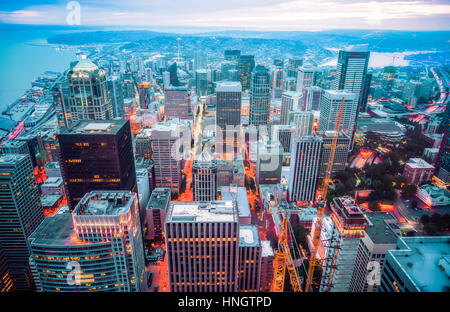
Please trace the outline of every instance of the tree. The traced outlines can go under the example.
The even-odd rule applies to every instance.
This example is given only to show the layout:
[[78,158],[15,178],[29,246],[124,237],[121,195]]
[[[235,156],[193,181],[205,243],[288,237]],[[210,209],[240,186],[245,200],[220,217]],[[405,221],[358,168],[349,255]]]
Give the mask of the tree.
[[402,197],[407,198],[415,196],[417,192],[417,186],[414,184],[405,184],[402,189],[401,193]]
[[380,211],[380,207],[378,201],[370,201],[368,205],[368,208],[372,211]]

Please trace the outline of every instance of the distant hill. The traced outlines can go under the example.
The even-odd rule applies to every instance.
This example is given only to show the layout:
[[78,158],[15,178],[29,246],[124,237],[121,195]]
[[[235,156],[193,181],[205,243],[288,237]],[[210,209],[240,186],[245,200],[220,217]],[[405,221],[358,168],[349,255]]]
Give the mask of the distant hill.
[[251,45],[262,43],[286,46],[295,49],[303,50],[307,47],[318,48],[342,48],[349,45],[362,44],[368,44],[370,51],[379,52],[394,52],[426,50],[450,51],[450,31],[407,31],[351,30],[333,30],[313,32],[308,31],[224,31],[187,34],[168,33],[140,30],[120,31],[101,31],[81,32],[56,35],[47,39],[49,43],[72,45],[78,45],[100,43],[128,43],[148,41],[155,43],[155,39],[181,37],[184,43],[195,42],[208,44],[217,40],[227,42],[232,45],[233,41],[245,42]]

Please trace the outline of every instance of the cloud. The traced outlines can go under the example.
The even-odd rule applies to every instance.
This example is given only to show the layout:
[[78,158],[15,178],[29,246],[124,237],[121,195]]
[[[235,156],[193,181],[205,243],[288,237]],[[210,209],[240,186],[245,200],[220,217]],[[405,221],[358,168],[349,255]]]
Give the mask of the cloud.
[[[422,29],[430,28],[450,29],[450,4],[444,0],[437,1],[423,0],[359,1],[341,0],[235,0],[221,1],[189,0],[131,0],[127,1],[99,0],[80,1],[81,7],[81,22],[85,25],[148,26],[182,26],[225,27],[255,29],[307,30],[339,28]],[[0,21],[7,23],[42,24],[64,24],[68,11],[65,7],[67,2],[59,1],[46,4],[26,6],[10,11],[0,11]]]

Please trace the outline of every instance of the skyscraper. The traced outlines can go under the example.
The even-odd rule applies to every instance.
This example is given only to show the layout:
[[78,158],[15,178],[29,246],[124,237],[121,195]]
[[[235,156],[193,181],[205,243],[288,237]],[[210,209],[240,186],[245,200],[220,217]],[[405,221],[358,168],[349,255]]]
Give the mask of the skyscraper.
[[125,120],[110,120],[106,121],[82,121],[71,128],[63,130],[58,136],[60,147],[60,164],[69,206],[72,211],[86,193],[96,190],[124,190],[135,191],[136,185],[136,177],[132,144],[132,139],[129,121]]
[[197,70],[196,69],[195,74],[196,94],[199,96],[206,96],[208,92],[208,84],[207,71],[204,69],[200,69],[202,70]]
[[[123,191],[96,191],[86,194],[78,204],[72,214],[62,213],[46,219],[42,223],[29,239],[31,251],[30,262],[36,284],[38,290],[46,292],[57,291],[82,292],[103,291],[137,292],[146,290],[145,265],[142,234],[138,208],[138,201],[135,193]],[[79,269],[79,281],[69,275]]]
[[155,175],[155,187],[161,187],[170,188],[171,191],[178,194],[180,192],[181,178],[181,158],[177,158],[176,151],[176,144],[180,137],[180,126],[176,123],[158,123],[152,128],[151,137]]
[[8,267],[6,259],[2,248],[0,244],[0,293],[14,292],[15,291],[15,287],[14,285],[12,276]]
[[303,92],[306,87],[314,86],[315,80],[316,69],[312,67],[299,67],[298,70],[297,82],[297,86],[296,90],[299,92]]
[[251,80],[250,97],[250,103],[249,124],[255,126],[264,125],[268,125],[269,119],[270,95],[270,76],[267,68],[261,65],[257,65],[255,69],[252,74]]
[[[447,183],[450,183],[450,126],[447,126],[441,145],[436,163],[436,168],[435,175],[440,179]],[[449,103],[447,105],[449,107],[450,107]]]
[[233,292],[238,291],[239,241],[239,218],[236,205],[233,201],[213,201],[208,203],[192,202],[171,202],[166,217],[165,225],[169,282],[171,292]]
[[170,85],[176,87],[182,86],[182,83],[179,81],[178,76],[178,67],[176,62],[173,62],[168,68],[169,75],[170,79]]
[[301,59],[289,59],[288,64],[288,66],[287,77],[291,77],[295,79],[296,81],[298,74],[298,68],[303,65],[303,60]]
[[32,289],[33,285],[28,261],[29,253],[27,238],[37,228],[44,218],[43,210],[41,204],[36,182],[33,173],[33,169],[29,155],[17,154],[0,155],[0,244],[3,250],[8,269],[13,278],[16,290],[21,291],[28,291]]
[[279,142],[274,140],[270,141],[267,137],[261,137],[261,139],[258,143],[257,147],[258,149],[256,165],[256,176],[255,176],[257,185],[264,184],[279,184],[281,177],[281,173],[283,161],[283,146]]
[[[350,137],[341,131],[337,140],[336,150],[334,156],[332,171],[332,175],[336,173],[345,169],[348,156],[349,152],[348,147],[350,143]],[[319,173],[319,183],[321,183],[325,177],[326,172],[328,163],[330,158],[332,141],[333,141],[334,131],[324,131],[326,132],[317,131],[316,134],[322,137],[323,144],[322,147],[322,154],[320,162]]]
[[124,110],[123,92],[122,83],[119,76],[112,76],[107,79],[108,90],[109,90],[112,103],[113,113],[114,117],[123,118]]
[[348,48],[356,51],[344,50],[339,51],[337,67],[337,72],[334,85],[334,90],[344,90],[349,92],[356,93],[359,98],[367,71],[370,53],[366,49],[364,46],[359,47],[352,47]]
[[186,87],[171,87],[166,89],[164,93],[164,112],[167,119],[172,118],[189,119],[193,119],[191,107],[190,93]]
[[355,266],[355,261],[359,243],[361,238],[364,237],[364,232],[368,224],[360,208],[350,196],[345,196],[336,198],[330,203],[332,224],[330,238],[325,244],[326,252],[323,266],[323,270],[319,292],[345,292],[349,291],[352,276]]
[[339,90],[324,90],[320,103],[320,115],[318,127],[318,131],[334,131],[339,109],[342,99],[344,99],[344,101],[342,113],[340,130],[350,135],[351,135],[355,126],[357,109],[357,94]]
[[[67,101],[63,100],[61,105],[69,105],[63,109],[66,120],[66,126],[70,127],[77,122],[81,120],[106,120],[114,118],[113,107],[107,83],[105,71],[84,57],[73,67],[68,71],[67,75],[69,92]],[[62,88],[63,97],[65,92],[63,83]]]
[[207,67],[207,55],[202,51],[196,51],[194,55],[194,71],[196,71],[200,69],[206,69]]
[[242,86],[242,89],[247,90],[251,89],[250,88],[250,84],[251,74],[255,66],[254,56],[252,55],[241,55],[239,59],[239,80]]
[[367,108],[367,104],[368,98],[370,91],[370,86],[372,77],[372,73],[367,73],[365,76],[363,83],[362,89],[359,101],[359,112],[366,112]]
[[322,88],[315,86],[311,86],[305,88],[303,96],[303,103],[302,108],[303,110],[307,110],[318,111],[319,109],[321,96],[322,94]]
[[193,188],[193,197],[194,201],[204,201],[209,202],[217,199],[217,167],[215,161],[204,161],[194,160],[192,168],[193,180],[192,184]]
[[321,136],[303,136],[301,137],[294,137],[291,146],[291,159],[288,183],[288,192],[290,201],[314,201],[315,197],[318,178],[322,147],[323,142]]
[[238,63],[241,55],[239,54],[241,53],[240,50],[225,50],[224,53],[224,57],[226,61],[230,61]]
[[300,109],[302,97],[302,93],[301,92],[291,91],[287,91],[289,92],[284,92],[282,95],[281,107],[280,122],[281,125],[288,125],[289,123],[289,114],[291,111]]
[[218,82],[216,88],[216,96],[217,100],[216,107],[216,126],[220,128],[221,133],[218,133],[216,144],[216,150],[222,154],[237,154],[239,149],[240,136],[241,110],[241,102],[242,88],[240,82]]
[[289,113],[288,123],[294,125],[295,129],[295,135],[298,137],[307,136],[312,134],[314,125],[314,113],[311,111],[304,111],[294,110]]

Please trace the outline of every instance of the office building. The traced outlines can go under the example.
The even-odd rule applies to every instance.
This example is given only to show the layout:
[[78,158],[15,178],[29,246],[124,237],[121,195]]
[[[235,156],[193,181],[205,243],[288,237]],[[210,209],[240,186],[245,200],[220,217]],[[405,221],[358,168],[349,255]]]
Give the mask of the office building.
[[280,122],[281,125],[288,125],[289,123],[289,113],[294,110],[298,110],[301,108],[302,94],[301,92],[291,91],[287,91],[289,92],[284,92],[282,95],[281,105]]
[[193,183],[192,181],[193,191],[193,195],[194,201],[204,201],[209,202],[217,199],[217,167],[215,161],[202,161],[194,160],[192,167]]
[[288,64],[287,77],[289,77],[294,78],[294,82],[297,79],[298,75],[298,70],[303,64],[303,60],[301,59],[289,59]]
[[336,122],[342,99],[344,99],[342,113],[340,130],[345,132],[350,135],[352,134],[355,126],[358,100],[358,96],[354,93],[338,90],[324,90],[321,98],[319,110],[320,110],[320,116],[318,126],[318,131],[334,131],[336,126]]
[[[447,183],[450,183],[450,127],[449,125],[446,131],[443,138],[438,156],[436,163],[436,167],[435,174],[438,178]],[[450,111],[448,107],[446,111]],[[446,106],[450,107],[449,105]]]
[[319,292],[348,292],[350,287],[352,275],[355,268],[355,261],[360,240],[364,236],[364,232],[367,226],[367,222],[360,208],[352,197],[348,196],[334,198],[330,204],[332,225],[329,241],[324,242],[326,250],[325,257],[323,264],[323,270]]
[[177,155],[176,146],[177,142],[180,138],[180,126],[175,123],[157,123],[151,131],[151,140],[153,155],[155,178],[155,187],[163,187],[171,189],[172,193],[178,194],[180,192],[181,178],[181,158]]
[[359,47],[349,47],[349,49],[339,51],[338,60],[336,71],[336,76],[334,84],[334,90],[343,90],[357,94],[357,102],[359,98],[362,90],[368,66],[370,54],[364,46]]
[[386,253],[388,250],[395,249],[398,236],[391,227],[396,224],[396,219],[391,213],[379,211],[364,213],[369,226],[365,230],[365,235],[360,240],[355,260],[355,264],[349,290],[351,292],[375,292],[379,283]]
[[270,96],[270,76],[268,71],[265,67],[261,65],[257,65],[252,73],[251,79],[250,96],[250,101],[249,124],[256,126],[264,125],[268,126],[269,120]]
[[[86,194],[76,207],[72,214],[63,213],[47,218],[31,236],[29,240],[31,251],[30,262],[37,289],[44,292],[55,291],[79,292],[84,291],[108,291],[137,292],[146,291],[145,265],[141,225],[139,220],[138,201],[136,194],[128,191],[95,191]],[[78,268],[80,272],[79,280],[71,279],[70,273]]]
[[208,76],[207,78],[208,72],[204,69],[200,69],[195,71],[195,80],[196,92],[197,96],[202,97],[207,96],[208,92]]
[[152,193],[150,199],[146,208],[146,222],[147,232],[146,239],[150,240],[163,241],[164,239],[164,223],[166,215],[167,210],[171,199],[171,193],[170,189],[166,188],[155,188]]
[[207,55],[202,51],[196,51],[194,55],[194,71],[195,71],[202,69],[206,69],[207,67]]
[[239,71],[239,80],[242,86],[243,91],[244,90],[249,90],[250,88],[250,84],[251,74],[255,66],[254,56],[252,55],[241,55],[239,59],[239,65],[238,63]]
[[232,184],[228,186],[222,186],[220,189],[221,195],[221,199],[225,201],[231,201],[235,202],[238,211],[239,219],[239,225],[250,225],[252,220],[251,215],[249,202],[246,189],[245,187],[240,187],[235,184]]
[[164,113],[166,117],[166,120],[170,118],[191,119],[192,121],[193,117],[191,107],[190,93],[186,87],[171,87],[166,89],[164,93]]
[[145,129],[140,130],[138,134],[136,134],[134,145],[135,145],[135,157],[136,159],[141,157],[148,160],[152,160],[153,154],[151,146],[151,129],[149,129],[145,128]]
[[239,61],[241,54],[240,50],[225,50],[224,53],[224,57],[226,61],[239,62]]
[[255,181],[257,185],[262,184],[279,184],[281,177],[281,173],[283,161],[283,146],[277,141],[271,141],[267,139],[262,138],[258,143],[257,147],[258,149],[256,167],[256,172]]
[[13,292],[15,291],[15,287],[14,285],[13,278],[9,270],[5,256],[2,248],[0,244],[0,293],[4,293]]
[[295,128],[295,135],[298,137],[307,136],[313,134],[314,122],[314,112],[312,111],[306,111],[294,110],[289,113],[288,118],[288,124],[292,124]]
[[285,155],[288,154],[290,155],[292,138],[296,131],[295,123],[291,123],[291,125],[273,125],[272,128],[272,137],[274,141],[278,140],[279,144],[280,143],[283,148],[283,152]]
[[79,121],[84,120],[108,120],[114,117],[112,102],[108,88],[108,84],[105,71],[84,57],[74,66],[68,71],[67,76],[69,92],[67,101],[63,100],[61,105],[69,105],[63,108],[66,121],[66,127],[70,127]]
[[405,165],[402,175],[405,177],[407,183],[419,185],[431,181],[435,168],[424,160],[420,158],[411,158]]
[[260,290],[261,264],[262,248],[257,225],[241,225],[239,229],[239,261],[238,284],[238,291],[243,292],[259,292]]
[[240,148],[240,142],[242,141],[240,129],[241,117],[241,111],[242,105],[241,101],[242,89],[240,82],[232,82],[226,81],[217,83],[216,89],[216,125],[220,130],[217,136],[216,145],[216,150],[219,154],[236,155]]
[[450,236],[439,236],[435,237],[402,237],[398,239],[395,249],[387,251],[386,255],[385,262],[381,276],[381,282],[377,290],[383,292],[449,292],[450,261],[449,257],[450,251]]
[[275,254],[270,242],[271,241],[263,240],[261,242],[261,261],[260,292],[270,292],[273,280],[274,269],[273,262],[274,256]]
[[107,121],[82,121],[71,128],[64,129],[58,136],[60,147],[60,165],[69,207],[72,211],[86,193],[96,190],[123,190],[136,191],[136,177],[130,123],[126,120],[109,120]]
[[315,82],[316,68],[310,67],[305,67],[303,66],[298,68],[297,81],[297,89],[296,87],[297,92],[303,92],[306,87],[314,86]]
[[0,241],[9,271],[13,278],[15,286],[17,291],[32,291],[33,285],[28,264],[29,250],[26,239],[37,228],[44,218],[43,210],[41,205],[38,188],[33,173],[33,169],[29,155],[19,154],[0,155]]
[[288,185],[289,201],[301,201],[305,202],[314,201],[315,197],[322,151],[322,137],[318,136],[304,136],[293,138],[291,150],[291,160],[289,174]]
[[366,112],[367,108],[367,104],[368,98],[370,91],[370,86],[372,78],[372,73],[366,73],[364,79],[362,88],[359,103],[359,112]]
[[119,118],[123,118],[124,116],[124,103],[123,92],[122,83],[119,76],[112,76],[107,79],[107,84],[111,99],[113,111],[113,116]]
[[[332,176],[337,172],[345,170],[349,152],[348,151],[348,147],[350,143],[350,140],[349,136],[341,132],[338,137],[333,161],[332,170],[331,172]],[[334,131],[329,131],[321,132],[317,131],[316,134],[322,137],[323,144],[322,147],[322,151],[319,169],[319,183],[321,183],[325,177],[326,172],[327,168],[330,158],[332,141],[333,141]]]
[[[178,76],[178,67],[176,62],[173,62],[168,68],[170,82],[170,86],[177,87],[183,86],[181,85],[183,84],[179,81]],[[165,87],[166,89],[166,86]]]
[[312,111],[318,111],[320,106],[320,101],[322,93],[322,88],[321,88],[317,86],[309,86],[304,89],[302,108],[303,110]]
[[171,202],[168,209],[165,222],[168,269],[170,292],[232,292],[238,291],[239,245],[239,220],[236,205],[231,201],[214,201],[207,203],[203,202]]

